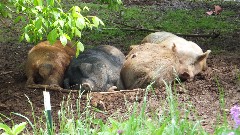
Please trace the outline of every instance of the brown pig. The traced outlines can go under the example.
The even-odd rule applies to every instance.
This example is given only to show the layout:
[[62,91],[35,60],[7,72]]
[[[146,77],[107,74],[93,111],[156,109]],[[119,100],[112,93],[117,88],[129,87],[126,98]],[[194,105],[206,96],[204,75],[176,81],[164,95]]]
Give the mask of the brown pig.
[[[173,43],[175,44],[178,51],[178,54],[182,60],[184,61],[186,65],[188,64],[192,64],[191,62],[199,55],[203,54],[203,52],[201,48],[195,43],[191,41],[188,41],[183,38],[177,36],[171,33],[167,32],[156,32],[148,35],[142,40],[142,43],[154,43],[164,45],[168,47],[169,48],[171,48]],[[208,55],[205,59],[200,62],[200,65],[202,70],[206,70],[207,69],[207,65],[206,61],[208,57]],[[208,50],[207,51],[206,53],[208,54],[212,51]],[[183,57],[181,58],[181,56],[185,56]],[[189,57],[186,57],[187,56]]]
[[133,48],[126,57],[126,60],[121,71],[121,78],[126,89],[141,88],[145,88],[149,84],[154,81],[156,87],[163,85],[163,80],[167,82],[171,82],[177,76],[184,79],[193,78],[195,74],[201,70],[201,67],[199,63],[207,57],[208,53],[204,53],[196,57],[194,61],[192,61],[192,65],[185,65],[183,61],[179,58],[178,53],[178,48],[174,43],[170,49],[168,45],[164,44],[145,43],[145,44],[140,45]]
[[28,58],[26,64],[26,75],[28,79],[27,80],[26,85],[39,84],[51,85],[56,86],[62,86],[64,73],[72,58],[75,54],[75,50],[72,46],[70,42],[68,42],[66,46],[63,46],[60,41],[56,41],[52,46],[48,41],[45,41],[38,44],[31,49],[28,54]]

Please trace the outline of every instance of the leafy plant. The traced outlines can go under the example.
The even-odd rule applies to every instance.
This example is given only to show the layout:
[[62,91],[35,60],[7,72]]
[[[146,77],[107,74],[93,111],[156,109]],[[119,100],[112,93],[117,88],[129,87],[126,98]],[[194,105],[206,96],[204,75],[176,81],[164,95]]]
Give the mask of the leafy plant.
[[[92,29],[99,26],[104,24],[98,17],[94,16],[83,16],[81,12],[90,11],[88,7],[81,8],[77,6],[73,6],[69,11],[65,12],[62,7],[60,0],[47,0],[46,2],[43,0],[35,0],[31,1],[25,0],[14,0],[14,4],[16,8],[16,13],[21,14],[15,20],[16,23],[26,17],[27,25],[23,28],[23,32],[20,40],[26,39],[27,42],[37,42],[42,39],[46,37],[48,41],[52,44],[59,38],[63,45],[67,45],[67,40],[71,41],[74,37],[81,38],[83,28],[87,28]],[[84,50],[83,44],[79,41],[76,42],[77,50],[77,56],[79,52]]]
[[[15,13],[20,14],[15,18],[15,23],[19,22],[20,20],[28,22],[23,28],[22,34],[20,40],[21,42],[24,38],[28,42],[33,42],[35,43],[47,37],[47,40],[52,44],[58,39],[60,39],[61,43],[65,46],[68,40],[70,41],[74,38],[76,39],[80,39],[82,34],[83,29],[91,29],[96,28],[105,24],[96,16],[87,16],[89,15],[84,16],[83,13],[91,10],[87,7],[80,8],[79,6],[74,6],[67,11],[64,11],[61,4],[61,0],[46,0],[48,1],[42,0],[12,0],[4,3],[13,4],[15,8]],[[10,12],[5,12],[6,5],[0,2],[0,15],[5,16],[3,17],[11,16]],[[117,4],[121,4],[121,0],[99,0],[102,2],[107,2],[111,8]],[[76,54],[78,55],[80,51],[84,51],[84,47],[80,40],[76,40],[78,41],[75,43],[77,50]]]
[[8,12],[7,13],[6,6],[2,3],[0,3],[0,16],[6,17],[10,17],[11,19],[12,15]]
[[0,130],[4,130],[4,133],[1,135],[17,135],[21,133],[26,127],[27,122],[26,124],[26,122],[23,122],[19,124],[13,126],[12,128],[5,124],[1,123],[0,124]]

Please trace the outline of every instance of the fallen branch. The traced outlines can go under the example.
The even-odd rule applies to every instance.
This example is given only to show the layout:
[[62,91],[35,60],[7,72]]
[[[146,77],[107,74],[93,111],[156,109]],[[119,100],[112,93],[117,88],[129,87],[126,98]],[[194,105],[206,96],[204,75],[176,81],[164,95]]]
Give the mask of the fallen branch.
[[101,28],[104,30],[117,30],[117,29],[129,31],[142,31],[155,32],[160,32],[160,30],[147,29],[141,28]]
[[[127,28],[120,28],[122,27],[116,28],[104,28],[102,29],[108,30],[119,29],[129,31],[141,31],[156,32],[160,32],[163,30],[148,29],[136,27],[127,25],[127,24],[115,22],[112,22],[112,23],[124,26],[125,27],[129,27]],[[177,33],[175,34],[179,36],[190,37],[201,37],[212,38],[216,38],[221,34],[218,32],[212,31],[214,32],[212,32],[208,34],[187,34]]]
[[4,72],[0,73],[1,75],[5,75],[13,72],[14,71],[6,71],[8,72]]
[[144,90],[142,89],[134,89],[132,90],[125,90],[113,91],[99,92],[91,92],[89,93],[96,94],[96,93],[99,94],[108,94],[121,93],[130,92],[134,92]]
[[53,86],[47,85],[28,85],[27,88],[34,89],[41,89],[55,91],[66,93],[71,93],[69,92],[74,93],[79,92],[79,90],[72,90],[64,89],[60,87]]
[[[220,33],[218,32],[212,32],[208,34],[188,34],[176,33],[177,36],[188,37],[201,37],[205,38],[203,37],[208,38],[216,38],[220,36]],[[117,30],[117,29],[129,31],[141,31],[156,32],[162,32],[159,30],[150,29],[138,28],[134,28],[136,29],[130,28],[103,28],[103,30]]]
[[[36,85],[28,85],[27,88],[34,89],[41,89],[55,91],[66,93],[76,93],[80,91],[78,90],[62,89],[64,88],[54,86],[46,85],[34,84]],[[97,94],[95,93],[100,94],[110,94],[117,93],[122,92],[120,93],[129,92],[134,92],[139,91],[144,89],[135,89],[133,90],[126,90],[112,91],[108,92],[110,91],[102,92],[94,92],[96,91],[92,92],[90,92],[88,93]]]
[[212,32],[208,34],[186,34],[176,33],[176,35],[186,37],[201,37],[212,38],[216,38],[220,36],[220,33],[218,32],[213,32],[215,31]]

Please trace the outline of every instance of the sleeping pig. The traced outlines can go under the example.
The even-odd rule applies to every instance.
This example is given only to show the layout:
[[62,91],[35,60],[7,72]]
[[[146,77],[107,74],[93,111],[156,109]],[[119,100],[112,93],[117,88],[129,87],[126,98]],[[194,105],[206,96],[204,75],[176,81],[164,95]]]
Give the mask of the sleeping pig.
[[141,45],[135,46],[129,53],[126,57],[126,61],[125,61],[121,71],[121,76],[123,83],[124,87],[127,89],[141,88],[145,88],[149,84],[154,81],[156,82],[154,84],[157,88],[163,84],[163,81],[170,82],[174,80],[176,76],[179,76],[180,78],[187,79],[193,78],[197,73],[201,71],[200,63],[208,56],[208,52],[200,54],[194,58],[193,62],[192,60],[190,65],[186,65],[182,58],[183,57],[191,57],[187,55],[179,57],[178,52],[178,47],[173,43],[170,49],[170,45],[159,43],[161,44],[146,43]]
[[63,46],[60,41],[56,41],[52,46],[48,41],[45,41],[38,44],[31,49],[28,54],[28,58],[26,64],[26,75],[28,79],[27,80],[26,85],[39,84],[49,85],[61,87],[63,85],[63,81],[64,73],[72,58],[75,54],[75,50],[72,46],[70,42],[68,42],[66,46]]
[[[174,43],[176,46],[178,50],[178,54],[180,57],[183,56],[185,56],[181,58],[183,63],[184,61],[185,63],[186,64],[192,64],[192,62],[197,56],[202,54],[203,52],[201,48],[195,43],[191,41],[188,41],[183,38],[177,36],[171,33],[167,32],[156,32],[148,35],[142,40],[142,43],[154,43],[158,44],[161,43],[169,48],[171,48],[172,44]],[[207,66],[206,59],[207,61],[208,55],[204,60],[200,62],[200,63],[202,70],[206,70]],[[209,53],[212,51],[208,50],[206,53],[210,54]],[[188,55],[188,57],[184,57],[187,55]]]
[[116,88],[120,89],[122,88],[120,76],[120,71],[124,61],[125,61],[125,57],[123,53],[115,47],[107,45],[102,45],[96,47],[92,49],[89,49],[80,54],[77,58],[72,59],[72,60],[65,74],[64,85],[65,88],[68,89],[82,90],[89,91],[107,91],[111,89],[116,89]]

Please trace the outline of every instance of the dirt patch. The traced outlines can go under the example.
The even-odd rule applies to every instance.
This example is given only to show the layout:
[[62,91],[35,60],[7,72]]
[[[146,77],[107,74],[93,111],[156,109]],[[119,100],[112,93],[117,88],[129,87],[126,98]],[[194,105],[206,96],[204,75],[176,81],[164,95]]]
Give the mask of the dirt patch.
[[[194,80],[190,82],[184,82],[182,86],[177,86],[177,94],[179,97],[179,103],[191,102],[198,114],[203,120],[202,124],[208,132],[213,132],[214,125],[217,125],[217,117],[220,112],[225,111],[229,114],[229,109],[235,104],[240,104],[240,34],[239,30],[226,35],[221,35],[217,39],[195,38],[187,38],[199,44],[204,51],[208,49],[217,48],[220,52],[211,53],[207,62],[209,67],[207,71],[203,72],[196,76]],[[27,43],[19,43],[16,39],[5,43],[0,43],[0,112],[8,116],[9,116],[11,112],[16,112],[31,118],[32,110],[25,95],[27,95],[33,104],[34,110],[36,116],[41,116],[43,111],[43,97],[42,90],[29,89],[25,88],[26,77],[24,75],[24,64],[28,52],[32,46]],[[105,114],[101,113],[97,113],[97,117],[105,119],[117,112],[122,113],[126,112],[130,105],[126,104],[126,100],[132,103],[136,100],[135,96],[139,96],[137,102],[141,103],[145,92],[144,90],[137,90],[139,91],[127,92],[119,92],[112,94],[93,94],[93,98],[92,105],[106,112]],[[124,3],[129,6],[133,4],[140,5],[155,5],[166,8],[190,8],[198,6],[212,7],[209,5],[205,4],[181,2],[177,1],[178,7],[174,1],[169,2],[165,1],[161,2],[148,0],[142,0],[130,1]],[[166,100],[166,93],[163,87],[160,89],[155,89],[155,95],[151,91],[148,95],[149,100],[148,105],[148,111],[161,109],[161,105],[160,103]],[[63,98],[68,96],[69,94],[51,91],[51,102],[53,109],[54,119],[57,120],[57,112],[60,108],[60,104]],[[219,99],[219,88],[223,88],[226,105],[225,110],[221,110]],[[21,118],[13,115],[14,121],[18,122],[24,120]],[[239,4],[234,7],[228,7],[234,9],[238,12],[240,12]],[[83,97],[82,102],[82,106],[85,106],[86,97]],[[77,96],[76,94],[72,94],[72,100],[75,101]],[[11,32],[6,35],[15,36],[17,35]],[[232,123],[230,116],[228,114],[228,119],[231,125]],[[3,119],[8,123],[11,123],[7,119]],[[216,83],[219,82],[220,86]]]

